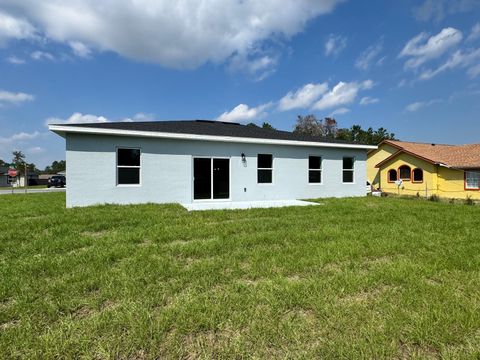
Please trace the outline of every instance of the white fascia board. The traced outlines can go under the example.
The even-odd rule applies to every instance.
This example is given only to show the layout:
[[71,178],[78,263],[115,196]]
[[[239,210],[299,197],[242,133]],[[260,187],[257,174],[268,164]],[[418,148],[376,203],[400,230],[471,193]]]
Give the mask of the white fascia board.
[[54,125],[49,125],[49,130],[62,136],[66,133],[76,133],[102,135],[127,136],[139,137],[160,138],[186,140],[208,141],[221,142],[247,143],[280,145],[301,146],[324,147],[339,148],[362,149],[370,150],[377,149],[377,146],[370,145],[350,144],[318,142],[272,139],[256,138],[221,136],[206,135],[175,133],[130,130],[108,129],[94,128]]

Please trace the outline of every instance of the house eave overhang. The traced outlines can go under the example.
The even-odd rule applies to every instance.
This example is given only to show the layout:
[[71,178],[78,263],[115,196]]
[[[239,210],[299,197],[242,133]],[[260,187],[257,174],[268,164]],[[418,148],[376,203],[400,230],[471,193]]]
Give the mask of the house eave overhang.
[[372,150],[378,147],[373,145],[353,144],[332,143],[324,142],[316,142],[292,140],[271,139],[261,138],[238,137],[228,136],[206,135],[146,131],[92,128],[57,125],[53,124],[49,126],[49,130],[63,137],[68,133],[100,135],[122,136],[172,139],[185,140],[204,141],[238,143],[263,144],[297,146],[320,147],[338,148],[355,149]]
[[[375,168],[379,168],[399,155],[403,153],[407,154],[427,162],[432,164],[434,165],[438,165],[442,164],[440,163],[419,155],[412,152],[404,149],[401,149],[396,152],[385,159],[383,160],[379,163],[375,165]],[[443,164],[441,165],[445,166],[447,165]]]

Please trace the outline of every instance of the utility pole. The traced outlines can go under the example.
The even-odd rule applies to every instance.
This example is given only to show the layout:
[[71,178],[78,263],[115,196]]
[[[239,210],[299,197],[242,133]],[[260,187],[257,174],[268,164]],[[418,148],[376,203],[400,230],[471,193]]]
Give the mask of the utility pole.
[[25,194],[27,193],[28,181],[28,175],[27,171],[28,171],[27,167],[27,163],[26,162],[24,163],[25,167],[25,173],[24,182],[25,190]]

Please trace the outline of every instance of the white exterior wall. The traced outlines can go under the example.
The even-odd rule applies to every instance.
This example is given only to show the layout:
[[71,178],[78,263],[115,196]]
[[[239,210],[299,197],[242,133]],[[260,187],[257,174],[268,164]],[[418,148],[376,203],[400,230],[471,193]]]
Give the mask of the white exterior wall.
[[[193,203],[193,156],[230,157],[230,201],[305,199],[312,198],[331,197],[366,196],[366,149],[352,149],[293,146],[211,142],[204,141],[79,134],[66,134],[67,156],[67,207],[109,203],[121,204],[142,203]],[[116,147],[132,147],[141,149],[141,185],[116,185]],[[273,154],[273,184],[257,184],[257,156],[259,154]],[[322,156],[322,184],[308,184],[308,159],[309,155]],[[355,157],[355,180],[353,184],[342,184],[342,159],[345,155]],[[246,166],[241,161],[241,153],[246,155]]]

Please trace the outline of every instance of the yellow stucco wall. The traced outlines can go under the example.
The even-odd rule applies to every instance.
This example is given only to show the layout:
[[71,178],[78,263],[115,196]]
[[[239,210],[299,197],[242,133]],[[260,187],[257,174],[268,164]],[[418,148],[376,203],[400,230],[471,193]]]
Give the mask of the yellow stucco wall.
[[369,152],[367,160],[367,179],[373,186],[377,188],[380,180],[380,176],[379,169],[374,167],[379,163],[393,154],[399,150],[391,145],[386,144],[382,144],[378,149]]
[[[432,195],[437,193],[437,166],[415,157],[404,153],[402,153],[382,166],[380,170],[380,186],[382,191],[395,194],[415,196],[418,195],[423,197]],[[398,170],[401,165],[409,165],[412,171],[415,168],[419,168],[423,170],[423,183],[414,183],[411,181],[404,181],[399,189],[395,183],[389,183],[387,178],[388,172],[391,169]]]
[[472,191],[464,189],[464,172],[459,170],[449,169],[450,168],[439,167],[438,172],[438,195],[445,198],[466,199],[468,196],[475,200],[480,200],[480,191]]

